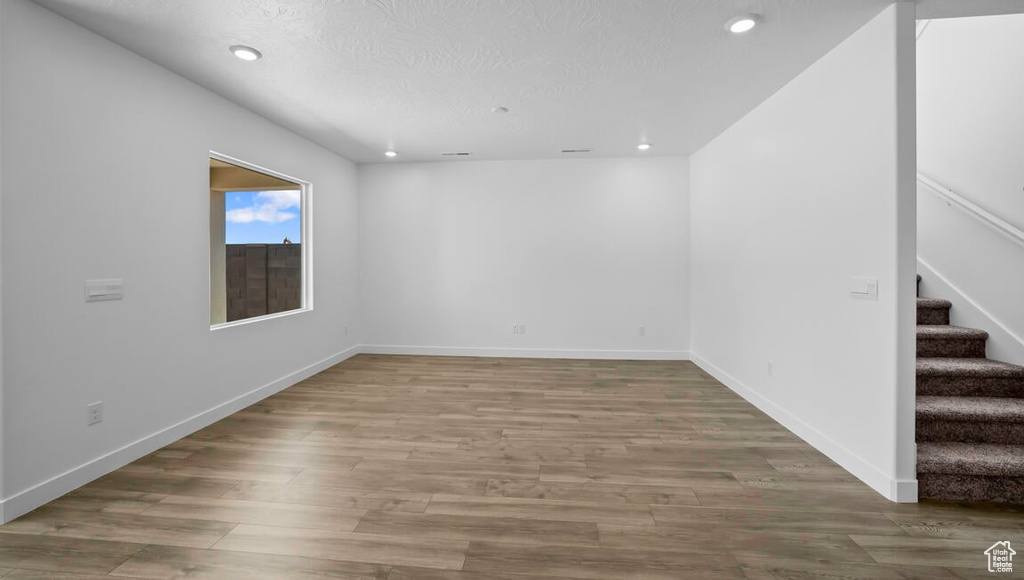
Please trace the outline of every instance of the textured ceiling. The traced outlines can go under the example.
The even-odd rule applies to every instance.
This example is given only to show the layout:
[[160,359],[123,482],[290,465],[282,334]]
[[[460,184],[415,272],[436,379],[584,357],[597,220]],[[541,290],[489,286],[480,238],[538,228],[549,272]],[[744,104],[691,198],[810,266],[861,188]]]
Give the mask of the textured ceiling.
[[[592,148],[591,157],[692,154],[884,8],[892,0],[34,0],[40,4],[356,162],[381,162],[388,146],[401,152],[397,161],[440,160],[442,151],[472,151],[471,159],[527,159],[563,157],[561,149]],[[731,36],[722,26],[728,19],[744,12],[762,13],[765,24],[746,36]],[[264,59],[250,64],[232,57],[228,45],[248,44],[264,52]],[[638,153],[634,146],[643,139],[655,144],[648,153]],[[505,115],[490,112],[497,105],[510,109]]]

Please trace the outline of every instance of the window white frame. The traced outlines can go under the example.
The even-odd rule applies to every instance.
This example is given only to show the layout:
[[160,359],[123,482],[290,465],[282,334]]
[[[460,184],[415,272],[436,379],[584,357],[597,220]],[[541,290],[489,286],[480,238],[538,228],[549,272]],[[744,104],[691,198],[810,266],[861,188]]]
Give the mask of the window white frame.
[[[209,158],[221,161],[250,170],[295,183],[299,186],[301,193],[300,207],[301,255],[301,308],[222,323],[210,325],[210,330],[213,331],[301,314],[313,310],[313,267],[312,202],[312,183],[304,180],[215,151],[209,151]],[[208,278],[208,311],[211,306],[212,298],[212,280]],[[208,263],[207,272],[211,271]]]

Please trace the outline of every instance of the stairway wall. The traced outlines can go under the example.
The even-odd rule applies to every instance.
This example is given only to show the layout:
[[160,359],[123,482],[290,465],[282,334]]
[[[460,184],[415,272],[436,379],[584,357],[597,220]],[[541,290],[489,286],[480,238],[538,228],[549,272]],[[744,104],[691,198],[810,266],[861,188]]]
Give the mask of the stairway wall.
[[[900,223],[900,218],[913,215],[913,136],[913,5],[893,5],[691,158],[693,360],[881,493],[893,499],[916,499],[913,451],[913,241],[898,237],[913,230],[914,223]],[[848,293],[851,276],[878,277],[880,292],[878,301],[853,299]]]
[[921,296],[944,297],[955,303],[951,313],[953,325],[989,329],[991,336],[988,345],[990,357],[1024,366],[1024,301],[1019,299],[1020,289],[1024,287],[1024,247],[928,191],[927,185],[919,184],[917,225],[919,273],[924,275]]
[[[954,303],[950,315],[950,323],[957,326],[973,328],[982,328],[989,332],[988,347],[988,356],[994,359],[1024,366],[1024,342],[1019,335],[1012,332],[986,310],[980,307],[974,299],[966,294],[957,286],[952,285],[943,273],[935,268],[931,262],[918,259],[918,271],[924,278],[921,285],[921,295],[931,297],[943,297]],[[919,205],[919,209],[930,201],[925,199]],[[950,208],[946,211],[954,211]]]
[[1024,151],[1020,135],[1024,122],[1024,76],[1018,73],[1024,69],[1024,14],[1010,15],[949,19],[931,21],[917,42],[918,58],[918,111],[919,133],[918,163],[920,172],[1019,228],[1024,229],[1024,164],[1019,163]]
[[[1024,14],[931,21],[918,41],[918,116],[919,130],[918,163],[920,173],[1016,227],[1024,230],[1024,166],[1019,162],[1024,152],[1019,130],[1024,124],[1024,77],[1016,72],[1024,68]],[[1024,303],[1019,296],[1024,284],[1024,247],[931,193],[926,185],[920,184],[918,198],[918,256],[928,270],[922,296],[942,296],[954,302],[952,323],[956,325],[983,328],[990,332],[989,357],[1024,365]]]

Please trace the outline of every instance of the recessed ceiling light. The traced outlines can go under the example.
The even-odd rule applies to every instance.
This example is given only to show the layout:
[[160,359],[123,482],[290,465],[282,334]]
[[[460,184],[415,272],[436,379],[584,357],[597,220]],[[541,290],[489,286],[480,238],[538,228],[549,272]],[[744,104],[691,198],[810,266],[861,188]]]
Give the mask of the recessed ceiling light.
[[651,148],[651,144],[647,143],[641,143],[636,147],[641,151],[646,151],[650,149]]
[[262,53],[256,49],[245,45],[234,45],[229,48],[230,52],[240,59],[246,61],[254,61],[259,59],[262,57]]
[[745,14],[732,19],[726,23],[726,29],[733,34],[742,34],[750,31],[756,27],[762,20],[761,16],[757,14]]
[[503,114],[508,112],[508,108],[501,106],[497,107],[495,107],[491,109],[492,113],[499,114]]
[[392,150],[389,150],[385,152],[385,155],[390,158],[392,158],[397,157],[398,153]]

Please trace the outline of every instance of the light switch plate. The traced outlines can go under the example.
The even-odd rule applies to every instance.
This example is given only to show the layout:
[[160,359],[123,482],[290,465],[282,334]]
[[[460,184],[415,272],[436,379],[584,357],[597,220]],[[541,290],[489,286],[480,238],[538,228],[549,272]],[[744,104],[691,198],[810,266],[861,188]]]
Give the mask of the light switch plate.
[[865,277],[851,277],[849,291],[851,297],[859,299],[874,300],[878,300],[878,279]]
[[111,300],[122,300],[124,291],[122,279],[98,279],[96,280],[87,280],[85,283],[85,299],[87,302]]

